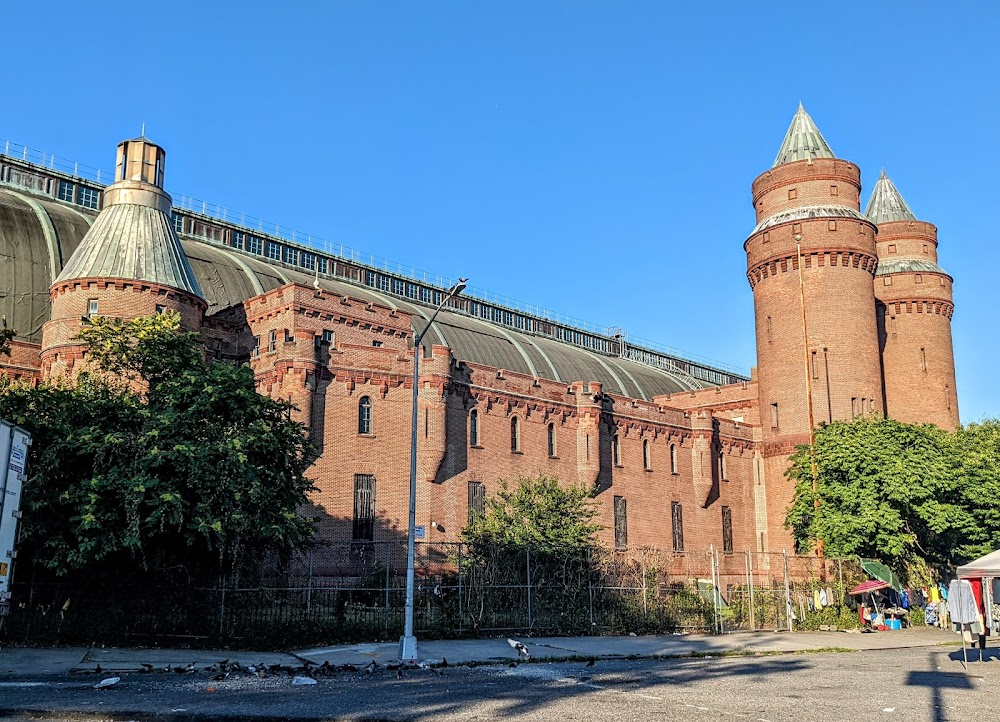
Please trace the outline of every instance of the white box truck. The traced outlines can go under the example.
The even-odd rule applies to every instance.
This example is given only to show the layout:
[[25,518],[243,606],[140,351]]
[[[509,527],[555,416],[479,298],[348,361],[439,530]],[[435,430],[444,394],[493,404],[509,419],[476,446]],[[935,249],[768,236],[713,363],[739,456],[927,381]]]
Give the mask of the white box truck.
[[17,529],[21,514],[20,506],[22,489],[27,470],[28,450],[31,444],[31,435],[24,430],[4,421],[0,421],[0,616],[8,615],[10,608],[10,590],[14,560],[16,556]]

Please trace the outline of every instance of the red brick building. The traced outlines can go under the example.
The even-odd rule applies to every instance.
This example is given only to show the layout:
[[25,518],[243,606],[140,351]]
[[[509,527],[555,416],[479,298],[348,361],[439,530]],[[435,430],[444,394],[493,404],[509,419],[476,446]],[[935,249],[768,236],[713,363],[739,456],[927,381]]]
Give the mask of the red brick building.
[[[884,173],[864,214],[860,213],[861,175],[858,166],[837,158],[800,105],[773,166],[751,184],[756,223],[744,245],[756,312],[758,367],[751,377],[629,342],[622,333],[582,328],[541,312],[464,294],[448,301],[422,343],[418,397],[418,521],[431,541],[455,540],[473,510],[503,480],[542,473],[597,488],[606,544],[681,549],[778,550],[791,544],[782,521],[792,492],[783,474],[794,445],[808,441],[810,425],[872,412],[951,428],[959,424],[950,331],[952,279],[937,266],[936,228],[916,219]],[[311,473],[319,489],[311,499],[324,537],[334,543],[401,539],[406,530],[414,334],[422,330],[451,283],[380,268],[348,251],[254,229],[218,209],[175,202],[163,189],[165,152],[143,137],[120,144],[114,177],[87,179],[8,149],[0,158],[0,237],[3,314],[19,332],[5,373],[30,379],[73,372],[82,358],[74,337],[84,316],[133,316],[177,309],[186,328],[201,330],[210,356],[218,360],[250,363],[262,392],[293,401],[320,451]]]

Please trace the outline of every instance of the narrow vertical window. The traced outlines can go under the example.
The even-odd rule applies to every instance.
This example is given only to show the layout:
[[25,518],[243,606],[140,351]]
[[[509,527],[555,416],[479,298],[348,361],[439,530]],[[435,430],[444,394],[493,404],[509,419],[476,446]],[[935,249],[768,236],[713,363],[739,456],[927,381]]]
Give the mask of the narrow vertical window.
[[858,414],[857,397],[851,397],[851,413],[852,419],[857,417]]
[[273,352],[276,350],[277,336],[277,330],[270,330],[269,335],[268,352]]
[[612,437],[612,452],[613,462],[614,466],[621,466],[620,443],[619,437],[617,434]]
[[628,541],[627,516],[627,506],[625,497],[619,496],[614,496],[614,520],[615,548],[619,550],[627,549]]
[[769,315],[766,320],[766,333],[769,344],[772,340],[772,319]]
[[485,509],[485,492],[483,483],[479,481],[468,481],[468,522],[471,524],[476,516],[484,515]]
[[88,299],[88,317],[93,317],[97,315],[99,307],[98,299]]
[[358,409],[358,434],[372,434],[372,405],[370,397],[365,396],[360,399]]
[[771,425],[775,428],[779,427],[779,412],[778,403],[771,403]]
[[469,444],[474,447],[479,446],[478,412],[478,411],[474,409],[470,412],[469,419]]
[[671,507],[672,535],[672,547],[674,552],[684,552],[683,524],[682,509],[681,502],[673,501]]
[[669,448],[671,473],[674,474],[678,474],[677,453],[676,444],[671,443]]
[[733,540],[732,519],[731,508],[727,506],[722,506],[722,524],[723,554],[733,554]]
[[375,503],[375,476],[370,474],[355,474],[354,507],[354,512],[352,530],[352,541],[374,541]]
[[811,371],[813,379],[819,379],[818,367],[817,360],[817,353],[814,349],[811,353]]
[[511,420],[510,430],[511,432],[511,452],[517,452],[520,450],[520,445],[519,422],[518,417],[514,416]]
[[921,364],[922,371],[926,373],[927,371],[927,362],[925,348],[921,346],[920,350]]
[[644,470],[651,470],[651,455],[649,441],[648,439],[643,440],[643,466]]
[[548,434],[547,438],[548,442],[548,457],[556,457],[556,433],[554,423],[549,423],[548,428]]
[[424,422],[424,433],[425,439],[429,438],[429,408],[425,407]]
[[727,476],[726,457],[724,448],[720,445],[718,450],[719,458],[719,472],[720,480],[726,480]]

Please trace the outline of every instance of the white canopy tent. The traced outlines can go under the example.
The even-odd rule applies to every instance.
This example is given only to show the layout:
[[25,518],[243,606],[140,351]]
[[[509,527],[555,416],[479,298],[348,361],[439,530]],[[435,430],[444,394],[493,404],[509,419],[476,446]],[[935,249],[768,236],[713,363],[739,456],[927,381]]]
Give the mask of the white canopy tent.
[[967,564],[957,568],[957,577],[964,578],[1000,577],[1000,549]]

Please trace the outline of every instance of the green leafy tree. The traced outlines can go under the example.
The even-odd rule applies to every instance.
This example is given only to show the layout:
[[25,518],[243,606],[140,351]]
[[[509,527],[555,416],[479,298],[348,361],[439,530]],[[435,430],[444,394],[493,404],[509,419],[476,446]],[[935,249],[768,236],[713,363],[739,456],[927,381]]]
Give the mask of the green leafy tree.
[[972,514],[977,532],[970,534],[958,548],[961,562],[968,561],[1000,548],[1000,420],[988,420],[981,423],[967,425],[957,430],[953,436],[953,445],[961,487],[963,505]]
[[75,381],[46,382],[36,387],[9,381],[0,382],[0,415],[28,429],[34,435],[30,473],[24,489],[24,533],[20,558],[60,576],[91,573],[126,574],[140,570],[183,570],[192,577],[238,572],[268,552],[283,552],[310,543],[312,523],[297,514],[312,487],[305,475],[310,451],[304,427],[291,419],[289,405],[256,393],[252,370],[228,364],[206,364],[195,334],[181,332],[179,315],[165,314],[132,320],[96,319],[81,334],[92,367]]
[[472,544],[514,548],[528,547],[541,552],[563,553],[588,549],[596,544],[595,534],[603,527],[593,522],[598,512],[593,496],[593,489],[577,486],[562,486],[554,477],[541,476],[533,478],[521,478],[513,488],[503,481],[498,491],[487,499],[483,515],[475,515],[463,533],[464,540]]
[[963,497],[961,476],[956,471],[953,441],[949,434],[932,425],[917,426],[880,418],[862,418],[849,422],[834,422],[816,430],[819,506],[815,506],[809,446],[801,445],[792,457],[788,475],[795,483],[794,499],[786,517],[786,526],[791,529],[801,552],[812,548],[817,538],[823,539],[828,555],[856,555],[880,558],[900,569],[912,560],[924,559],[932,563],[950,563],[960,546],[979,532]]

